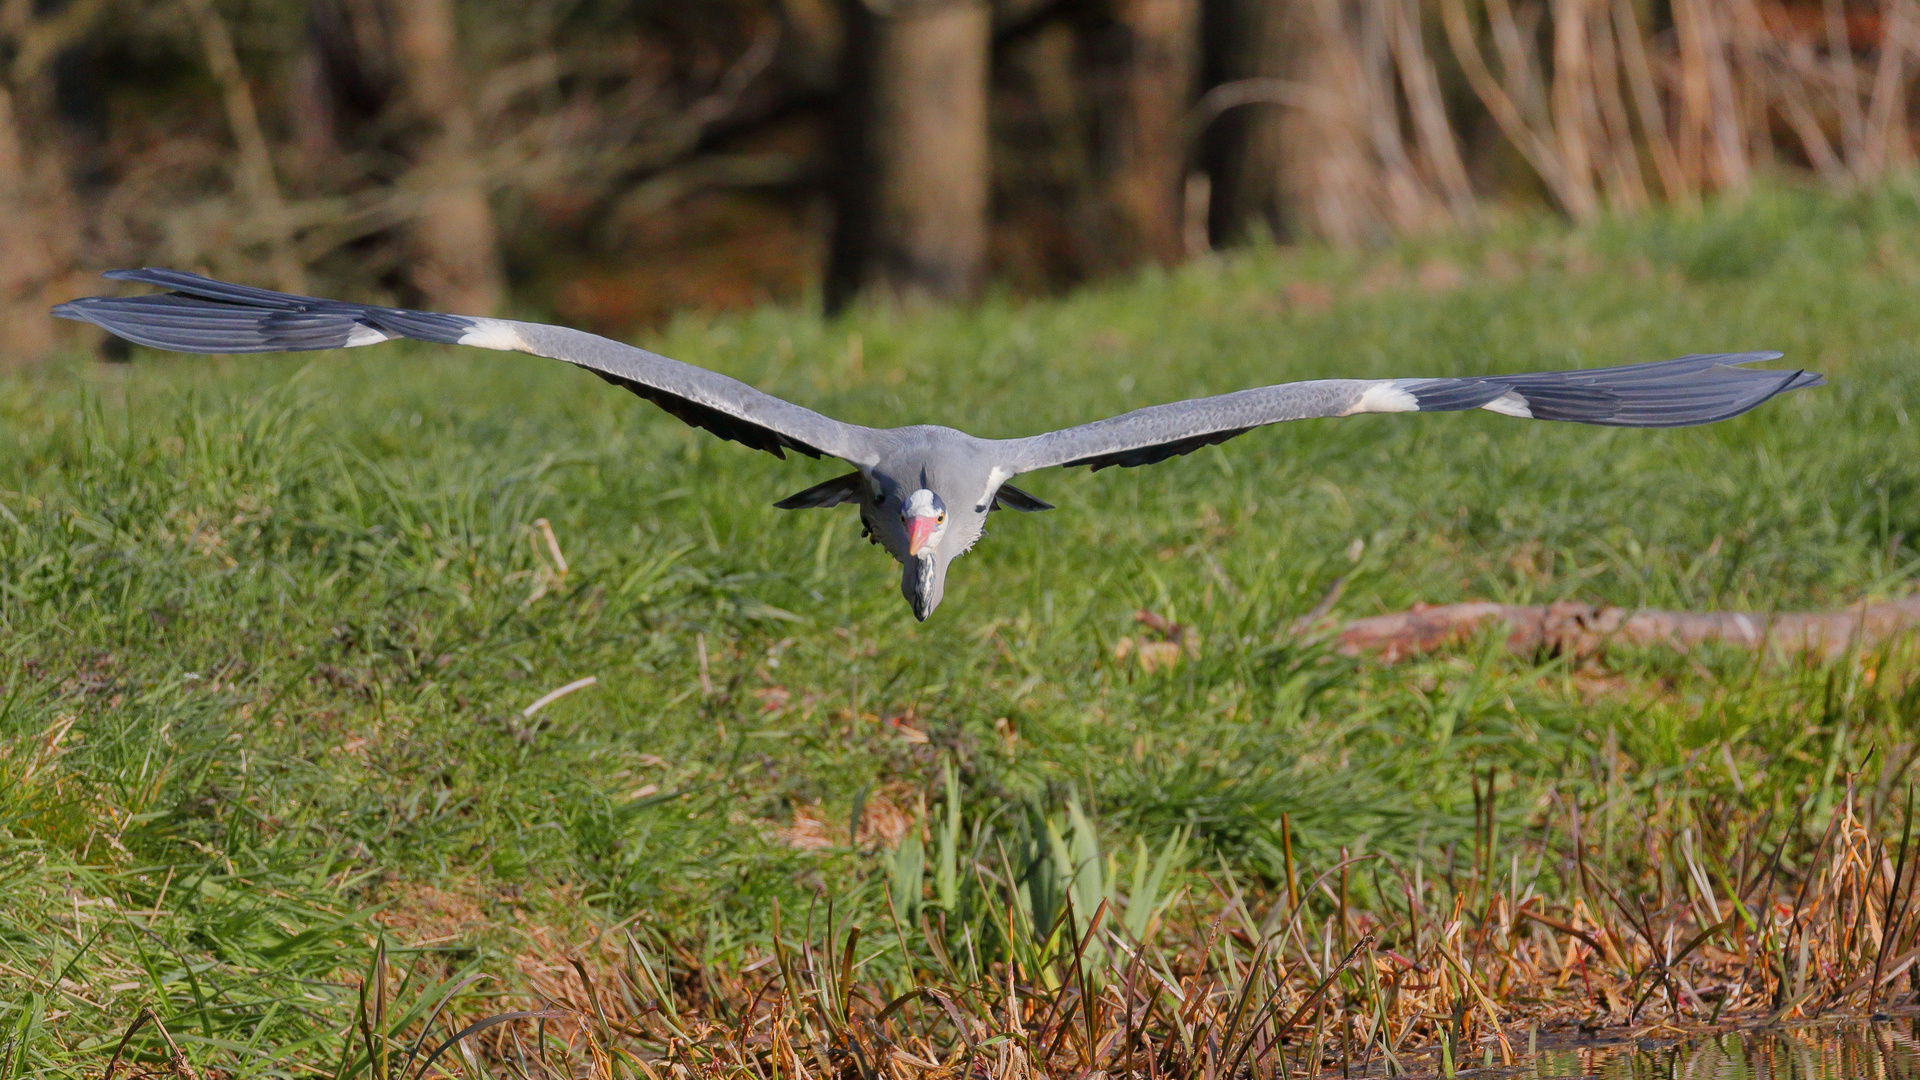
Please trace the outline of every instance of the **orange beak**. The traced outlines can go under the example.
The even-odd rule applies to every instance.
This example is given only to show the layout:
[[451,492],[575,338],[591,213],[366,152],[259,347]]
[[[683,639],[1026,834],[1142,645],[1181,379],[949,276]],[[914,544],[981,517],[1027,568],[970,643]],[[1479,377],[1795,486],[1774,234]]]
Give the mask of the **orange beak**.
[[938,525],[937,519],[930,516],[914,516],[908,520],[908,553],[910,557],[917,557],[934,532]]

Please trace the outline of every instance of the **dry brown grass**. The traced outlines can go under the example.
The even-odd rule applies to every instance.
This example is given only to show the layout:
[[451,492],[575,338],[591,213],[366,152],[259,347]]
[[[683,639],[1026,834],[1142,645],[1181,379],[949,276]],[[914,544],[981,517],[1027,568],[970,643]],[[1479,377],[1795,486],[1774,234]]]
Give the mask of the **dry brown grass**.
[[[452,1045],[435,1067],[477,1075],[686,1077],[1075,1076],[1209,1077],[1426,1072],[1513,1061],[1539,1038],[1595,1033],[1658,1035],[1711,1025],[1893,1009],[1920,994],[1920,926],[1906,813],[1913,797],[1839,781],[1791,815],[1750,817],[1677,786],[1636,807],[1582,807],[1553,795],[1529,810],[1523,839],[1503,838],[1497,780],[1483,785],[1477,840],[1418,865],[1355,851],[1326,866],[1295,865],[1290,879],[1265,888],[1242,882],[1228,865],[1200,866],[1152,920],[1128,920],[1132,898],[1111,891],[1088,918],[1068,899],[1048,932],[1034,935],[1004,866],[972,865],[987,917],[958,934],[931,903],[915,923],[841,926],[827,901],[802,914],[774,911],[771,948],[735,969],[704,966],[691,943],[651,941],[623,925],[580,939],[525,926],[516,997],[535,1014],[485,1028]],[[477,905],[430,890],[403,895],[388,926],[431,942],[479,917]]]

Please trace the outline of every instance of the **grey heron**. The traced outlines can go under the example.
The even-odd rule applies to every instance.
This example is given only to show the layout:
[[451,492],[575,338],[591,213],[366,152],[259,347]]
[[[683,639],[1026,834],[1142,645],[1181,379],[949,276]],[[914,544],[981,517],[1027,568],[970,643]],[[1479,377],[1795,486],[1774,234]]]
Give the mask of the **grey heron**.
[[91,297],[59,305],[53,314],[97,325],[136,344],[176,351],[227,354],[361,347],[401,338],[529,353],[575,364],[652,402],[685,423],[784,459],[786,451],[843,459],[856,469],[776,502],[781,509],[825,508],[855,501],[868,534],[903,566],[901,588],[917,619],[926,620],[941,603],[948,566],[981,538],[989,512],[1003,508],[1032,513],[1053,507],[1007,482],[1022,474],[1053,467],[1137,467],[1186,454],[1276,422],[1375,413],[1486,410],[1513,417],[1632,427],[1674,427],[1714,422],[1743,413],[1781,392],[1822,384],[1820,375],[1800,370],[1751,369],[1742,365],[1780,358],[1776,351],[1709,354],[1610,368],[1478,377],[1314,380],[1281,384],[1142,408],[1117,416],[1025,438],[985,439],[936,424],[873,428],[838,421],[720,374],[590,333],[538,323],[432,313],[284,294],[164,269],[109,271],[107,278],[157,285],[172,291],[132,297]]

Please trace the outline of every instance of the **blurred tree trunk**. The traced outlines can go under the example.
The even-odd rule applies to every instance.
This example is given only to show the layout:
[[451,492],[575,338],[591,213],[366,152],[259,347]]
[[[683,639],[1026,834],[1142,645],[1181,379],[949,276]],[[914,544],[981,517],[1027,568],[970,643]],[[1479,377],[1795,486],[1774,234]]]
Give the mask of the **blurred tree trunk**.
[[[296,61],[289,106],[291,123],[307,169],[325,186],[338,185],[341,162],[356,145],[392,138],[388,133],[369,139],[369,133],[394,106],[400,91],[390,20],[380,0],[308,0],[301,55]],[[381,147],[380,160],[397,156],[400,146]]]
[[8,4],[0,9],[0,49],[10,58],[0,82],[0,368],[26,365],[45,359],[53,344],[53,321],[48,311],[60,279],[72,272],[84,230],[62,140],[52,71],[59,58],[96,24],[106,6],[105,0],[74,0],[68,3]]
[[1125,68],[1111,187],[1135,259],[1148,259],[1168,266],[1184,257],[1183,218],[1185,183],[1191,151],[1188,123],[1198,77],[1200,18],[1199,0],[1118,0],[1117,12],[1126,34]]
[[[1278,241],[1291,238],[1292,229],[1284,208],[1282,176],[1284,166],[1283,135],[1287,119],[1279,105],[1263,101],[1226,110],[1211,122],[1203,138],[1202,159],[1211,183],[1208,234],[1213,246],[1229,246],[1263,234]],[[1297,10],[1302,6],[1278,0],[1207,0],[1204,13],[1205,81],[1209,87],[1285,77],[1301,51]]]
[[307,291],[304,269],[295,250],[286,204],[276,175],[271,152],[247,78],[240,65],[230,31],[211,0],[186,0],[186,5],[195,22],[210,71],[221,88],[229,126],[236,145],[235,185],[254,221],[254,227],[263,234],[276,289],[301,295]]
[[991,13],[982,0],[896,0],[886,5],[847,0],[847,36],[836,197],[837,213],[826,291],[828,310],[839,310],[864,291],[897,298],[965,299],[978,294],[986,266],[989,177],[987,98]]
[[52,346],[52,320],[48,313],[47,287],[71,251],[55,229],[71,223],[71,215],[58,212],[69,207],[51,206],[41,183],[49,178],[42,162],[37,161],[21,128],[12,90],[0,83],[0,368],[22,366],[44,359]]
[[495,225],[476,145],[476,132],[457,41],[453,0],[388,0],[396,56],[408,104],[423,128],[412,170],[406,182],[420,201],[410,228],[410,278],[432,307],[462,314],[489,314],[498,308],[502,298],[502,280]]

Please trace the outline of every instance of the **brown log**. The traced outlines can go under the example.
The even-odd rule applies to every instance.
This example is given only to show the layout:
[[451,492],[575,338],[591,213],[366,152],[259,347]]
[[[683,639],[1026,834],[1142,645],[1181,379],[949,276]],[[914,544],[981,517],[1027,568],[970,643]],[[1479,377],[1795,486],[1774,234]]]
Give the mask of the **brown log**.
[[1387,663],[1464,643],[1492,623],[1507,625],[1506,647],[1515,654],[1593,656],[1614,644],[1669,646],[1683,651],[1695,645],[1717,642],[1780,654],[1811,654],[1831,660],[1854,648],[1884,641],[1920,628],[1920,595],[1896,602],[1861,604],[1839,611],[1785,613],[1630,610],[1569,601],[1542,606],[1516,606],[1484,601],[1432,606],[1417,605],[1411,610],[1353,620],[1337,631],[1335,651],[1348,656],[1372,655]]

